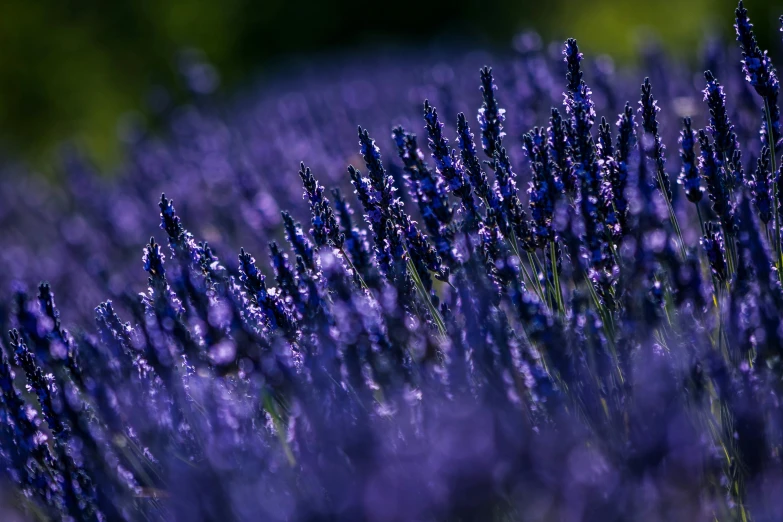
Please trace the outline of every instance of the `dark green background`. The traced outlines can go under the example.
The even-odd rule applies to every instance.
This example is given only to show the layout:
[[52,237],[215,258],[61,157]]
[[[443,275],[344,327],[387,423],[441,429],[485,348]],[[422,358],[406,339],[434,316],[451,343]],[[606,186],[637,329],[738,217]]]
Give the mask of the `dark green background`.
[[[436,2],[273,0],[258,2],[247,0],[3,0],[0,4],[0,148],[7,155],[23,158],[39,166],[48,163],[58,144],[67,139],[80,141],[104,166],[117,158],[117,123],[121,115],[135,110],[143,114],[145,97],[153,85],[162,85],[176,93],[177,81],[173,64],[177,51],[187,46],[201,49],[221,73],[223,91],[247,80],[273,61],[286,56],[394,42],[412,44],[454,38],[504,44],[520,29],[535,28],[546,38],[577,37],[584,51],[609,53],[621,61],[633,59],[640,40],[655,33],[665,48],[692,60],[698,55],[699,43],[707,33],[732,37],[734,0],[603,0],[585,1],[563,0],[459,0]],[[783,5],[766,0],[751,0],[746,4],[766,46],[778,46],[777,17],[783,13]]]

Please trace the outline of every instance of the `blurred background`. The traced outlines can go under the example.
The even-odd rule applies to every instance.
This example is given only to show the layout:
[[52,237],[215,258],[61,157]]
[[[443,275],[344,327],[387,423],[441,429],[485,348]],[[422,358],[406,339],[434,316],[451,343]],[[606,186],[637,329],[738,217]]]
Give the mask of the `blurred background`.
[[[24,160],[45,171],[63,140],[77,141],[104,168],[118,161],[117,133],[127,116],[154,123],[154,108],[183,96],[176,72],[182,49],[198,49],[214,67],[204,81],[225,93],[258,77],[277,63],[297,57],[313,58],[330,53],[392,45],[465,44],[507,46],[516,32],[534,28],[547,40],[575,36],[586,53],[607,53],[620,63],[633,60],[642,41],[654,34],[663,48],[685,60],[696,60],[705,36],[733,37],[733,0],[453,0],[449,2],[391,2],[300,0],[116,0],[109,2],[94,0],[4,0],[0,5],[0,155]],[[747,2],[763,48],[780,48],[775,3],[771,0],[751,0]]]

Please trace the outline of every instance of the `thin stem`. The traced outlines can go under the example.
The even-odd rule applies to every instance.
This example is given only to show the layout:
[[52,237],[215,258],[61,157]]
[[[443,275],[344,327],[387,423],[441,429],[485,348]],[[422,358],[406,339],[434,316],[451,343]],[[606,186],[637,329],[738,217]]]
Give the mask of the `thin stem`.
[[437,308],[433,305],[414,264],[409,255],[407,261],[407,268],[422,299],[425,303],[441,335],[446,335],[446,328],[445,323]]
[[659,168],[657,172],[658,181],[661,193],[666,203],[670,218],[672,224],[678,237],[680,248],[680,252],[684,260],[687,256],[685,246],[680,227],[672,204],[665,189],[665,186],[663,180],[663,174]]
[[348,266],[354,273],[363,289],[369,290],[369,288],[363,279],[360,273],[355,267],[350,259],[342,246],[339,250]]
[[553,238],[550,242],[550,251],[551,263],[553,275],[557,305],[561,314],[564,314],[564,307],[559,278],[557,263],[555,240]]
[[774,243],[776,255],[776,259],[775,264],[778,269],[778,276],[781,277],[781,259],[780,222],[780,213],[778,197],[778,187],[776,161],[776,147],[774,142],[773,129],[770,104],[768,97],[764,97],[764,111],[765,109],[767,139],[771,152],[771,173],[773,182],[772,185],[772,194],[775,223],[775,234]]
[[699,221],[700,222],[701,236],[703,237],[705,234],[705,230],[704,223],[700,209],[699,202],[695,203],[695,204]]

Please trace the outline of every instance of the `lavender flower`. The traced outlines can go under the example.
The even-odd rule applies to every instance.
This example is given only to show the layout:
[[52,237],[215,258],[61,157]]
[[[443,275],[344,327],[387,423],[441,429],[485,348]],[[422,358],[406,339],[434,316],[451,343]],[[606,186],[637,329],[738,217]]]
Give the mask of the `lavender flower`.
[[[583,74],[581,70],[581,62],[583,59],[583,54],[579,51],[576,39],[570,38],[565,43],[563,52],[564,60],[567,65],[567,91],[565,95],[565,102],[566,110],[573,116],[577,106],[581,106],[581,110],[584,111],[584,121],[588,131],[593,125],[595,118],[595,107],[592,97],[592,93],[583,80]],[[574,133],[579,133],[575,128]]]
[[512,169],[505,149],[501,147],[496,153],[491,163],[494,167],[496,180],[494,190],[500,211],[498,212],[496,208],[490,207],[493,212],[497,212],[496,217],[501,230],[510,235],[514,234],[520,243],[521,248],[528,250],[534,247],[534,240],[529,229],[525,212],[517,195],[516,176]]
[[495,94],[497,87],[494,81],[491,68],[485,66],[480,70],[481,84],[481,90],[483,99],[483,103],[478,113],[478,120],[482,134],[482,147],[487,156],[493,158],[498,149],[505,134],[502,129],[505,118],[505,110],[499,107]]
[[565,193],[572,198],[576,197],[578,182],[575,175],[571,161],[571,154],[569,147],[568,134],[566,130],[566,125],[557,109],[553,108],[551,112],[550,123],[547,129],[550,149],[553,162],[558,170],[558,177],[561,181],[563,185]]
[[395,127],[392,136],[395,142],[406,173],[421,214],[430,237],[435,244],[438,253],[450,266],[456,263],[456,257],[453,250],[452,239],[447,228],[451,221],[453,216],[444,183],[440,178],[435,178],[424,161],[421,152],[418,148],[415,135],[406,133],[402,127]]
[[558,198],[563,191],[563,186],[559,179],[554,168],[554,164],[549,157],[548,138],[544,128],[536,128],[522,138],[529,157],[533,173],[533,178],[528,189],[530,210],[531,216],[535,227],[532,232],[537,245],[541,246],[554,239],[552,224],[555,204]]
[[271,329],[280,329],[290,334],[295,330],[294,320],[278,293],[267,288],[264,277],[258,270],[255,264],[255,259],[242,248],[239,255],[239,270],[241,283],[251,303],[259,308]]
[[357,276],[362,278],[366,284],[374,286],[377,279],[375,268],[371,261],[371,256],[364,232],[359,230],[353,226],[352,215],[353,211],[338,189],[334,189],[332,193],[335,201],[335,206],[340,222],[342,229],[341,235],[345,238],[344,243],[347,253],[350,258],[352,265],[358,272]]
[[729,185],[721,168],[723,162],[718,157],[714,148],[705,131],[700,130],[698,136],[701,152],[699,163],[700,170],[705,181],[714,212],[719,217],[720,222],[727,234],[732,234],[736,228],[736,224],[734,204],[730,196]]
[[282,211],[282,216],[286,232],[286,237],[297,256],[301,257],[304,264],[311,273],[316,274],[320,271],[318,266],[313,247],[309,240],[303,234],[300,225],[294,221],[288,212]]
[[727,113],[725,91],[709,70],[704,73],[708,84],[704,90],[704,99],[707,103],[710,114],[710,123],[708,128],[711,133],[717,154],[724,159],[724,165],[733,175],[726,178],[730,185],[730,191],[743,184],[743,176],[741,162],[741,153],[736,135]]
[[[780,180],[773,143],[757,142],[758,116],[741,73],[719,65],[726,90],[707,74],[708,127],[699,133],[686,118],[681,127],[679,180],[689,201],[699,204],[705,185],[711,201],[705,229],[688,211],[673,219],[678,202],[659,179],[672,224],[661,220],[651,178],[666,175],[663,143],[679,119],[662,105],[681,108],[699,92],[683,64],[674,71],[661,53],[646,54],[660,101],[644,82],[640,116],[645,135],[637,145],[635,108],[626,104],[615,125],[596,114],[634,88],[621,71],[600,70],[594,103],[576,41],[565,42],[566,90],[553,81],[557,70],[537,36],[517,38],[517,56],[489,56],[508,82],[513,108],[504,121],[489,68],[482,69],[481,144],[490,161],[482,163],[464,114],[456,117],[457,151],[445,139],[442,115],[425,101],[424,122],[432,161],[428,166],[414,135],[388,125],[394,118],[416,121],[410,97],[427,92],[447,108],[470,104],[472,57],[454,51],[374,60],[341,73],[328,63],[266,83],[262,96],[244,95],[235,105],[207,99],[162,116],[169,133],[138,136],[116,178],[99,178],[87,160],[69,159],[62,185],[0,175],[3,284],[12,290],[7,301],[0,295],[0,325],[11,332],[0,344],[0,474],[15,518],[62,520],[482,520],[495,518],[643,520],[676,510],[688,519],[780,520],[782,511],[775,487],[783,445],[776,422],[783,370],[779,336],[783,306],[779,261],[768,244]],[[303,164],[300,171],[312,227],[309,235],[293,218],[306,211],[289,177],[269,174],[288,171],[303,155],[319,167],[324,185],[352,186],[365,221],[358,220],[338,188],[329,193]],[[748,49],[745,67],[770,103],[773,68],[756,44],[743,11],[737,23]],[[386,164],[366,130],[359,131],[362,171],[341,164],[356,153],[355,121],[392,132],[404,168]],[[144,284],[135,237],[160,225],[168,237],[170,254],[152,238],[142,254],[149,288],[136,300],[133,289]],[[521,138],[531,174],[522,168],[501,133],[532,129]],[[233,244],[271,244],[261,263],[242,248],[237,259],[217,254]],[[760,153],[756,170],[739,183],[739,147]],[[189,232],[184,225],[164,191],[187,205]],[[713,286],[702,282],[702,260],[709,263]],[[686,244],[699,236],[704,250]],[[527,182],[528,202],[518,191]]]
[[342,248],[345,238],[343,234],[341,234],[328,199],[324,195],[324,187],[320,185],[313,175],[308,167],[301,163],[300,168],[299,175],[303,183],[305,191],[304,196],[308,199],[312,216],[312,228],[310,232],[314,239],[317,246],[320,247],[328,243],[338,249]]
[[657,114],[660,110],[655,99],[652,95],[652,87],[650,83],[649,78],[645,78],[642,88],[642,96],[639,105],[639,112],[642,116],[642,127],[646,133],[650,134],[653,140],[651,155],[656,165],[656,170],[658,178],[659,189],[667,201],[671,202],[673,196],[668,175],[665,169],[665,147],[659,134],[659,125],[657,119]]
[[771,168],[771,153],[769,147],[762,147],[761,156],[757,161],[757,166],[755,171],[749,181],[749,186],[754,204],[758,212],[759,218],[765,226],[771,220],[773,215],[772,210],[773,195],[770,181],[772,177]]
[[[437,277],[444,280],[448,279],[448,268],[442,265],[438,254],[408,215],[404,212],[402,202],[394,196],[393,178],[387,174],[381,162],[380,152],[366,130],[359,128],[359,134],[362,154],[369,172],[369,180],[375,194],[359,195],[371,220],[378,228],[376,232],[376,254],[380,253],[380,257],[387,268],[387,276],[391,274],[394,281],[399,282],[406,279],[402,274],[403,270],[398,267],[390,271],[391,265],[399,265],[404,258],[399,254],[405,243],[413,263],[420,272],[424,267],[435,273]],[[368,191],[357,178],[354,168],[351,176],[358,194]],[[429,275],[420,273],[419,276],[425,278],[425,284]],[[400,239],[405,236],[404,244]],[[377,250],[380,242],[381,250]]]
[[682,120],[684,125],[680,138],[682,167],[678,182],[683,186],[688,200],[696,204],[700,202],[702,198],[704,189],[700,184],[700,177],[699,170],[696,164],[696,154],[694,148],[696,140],[696,133],[692,128],[691,118],[687,117]]
[[712,273],[715,279],[719,282],[725,282],[727,278],[727,266],[726,264],[724,239],[719,226],[709,222],[705,224],[705,234],[702,239],[702,244],[706,252]]
[[631,105],[626,103],[624,112],[620,115],[616,124],[618,131],[614,158],[616,167],[610,171],[610,183],[614,200],[614,207],[623,233],[627,233],[628,229],[627,217],[628,215],[629,201],[626,195],[631,154],[636,145],[636,139],[634,115]]
[[395,127],[391,133],[397,147],[399,156],[404,165],[415,194],[428,230],[432,234],[438,234],[441,227],[446,226],[452,221],[452,213],[444,183],[440,178],[436,178],[427,166],[417,145],[416,135],[408,133],[401,127]]
[[453,194],[460,199],[462,209],[465,215],[466,226],[469,230],[476,226],[481,219],[478,206],[474,199],[471,185],[464,170],[464,166],[459,161],[454,150],[450,150],[448,140],[444,137],[442,132],[443,124],[439,121],[436,109],[425,99],[424,106],[424,116],[428,138],[428,145],[436,166],[436,171],[446,183]]
[[[778,105],[778,97],[780,88],[775,69],[766,51],[762,52],[758,45],[747,11],[744,7],[742,0],[740,0],[736,10],[735,27],[736,35],[742,51],[743,58],[742,62],[746,80],[765,101],[767,105],[762,123],[761,139],[764,144],[776,150],[782,137],[780,125],[780,113]],[[767,127],[767,116],[771,120],[772,130],[772,141],[769,140],[769,131]],[[769,109],[769,116],[765,113]]]
[[478,196],[484,200],[491,208],[495,208],[496,204],[493,200],[494,194],[485,174],[482,169],[480,160],[478,159],[472,133],[463,112],[458,115],[458,141],[461,152],[461,160],[470,181]]

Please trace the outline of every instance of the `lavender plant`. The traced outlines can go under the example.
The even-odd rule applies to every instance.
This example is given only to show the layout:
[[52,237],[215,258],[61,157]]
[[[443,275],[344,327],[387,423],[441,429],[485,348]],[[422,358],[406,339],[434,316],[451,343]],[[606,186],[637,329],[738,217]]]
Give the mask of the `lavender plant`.
[[[166,137],[138,133],[127,145],[128,162],[112,181],[98,175],[85,158],[67,151],[63,186],[49,186],[33,177],[0,177],[0,226],[4,243],[0,281],[9,292],[0,313],[0,477],[4,507],[29,520],[375,520],[780,520],[783,510],[778,492],[783,476],[781,291],[778,82],[769,57],[759,49],[742,2],[736,12],[735,67],[723,67],[713,56],[702,93],[689,75],[651,71],[635,114],[639,81],[582,55],[574,39],[564,43],[564,65],[529,34],[517,41],[518,54],[492,56],[493,68],[449,51],[426,58],[382,58],[371,64],[316,70],[314,78],[287,73],[279,82],[227,105],[203,96],[169,115]],[[158,225],[167,240],[149,239],[140,256],[138,247]],[[679,138],[679,162],[664,153]],[[465,114],[479,115],[476,137]],[[750,87],[763,99],[763,119]],[[409,100],[420,93],[423,114]]]

